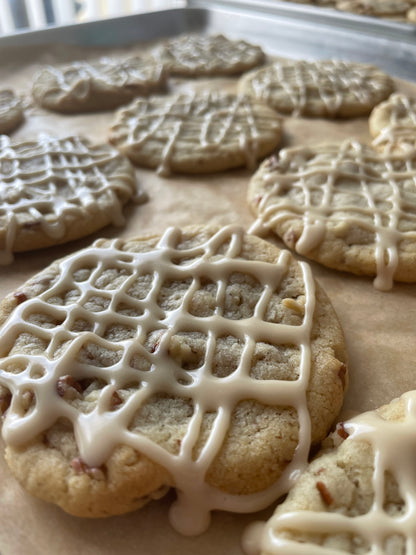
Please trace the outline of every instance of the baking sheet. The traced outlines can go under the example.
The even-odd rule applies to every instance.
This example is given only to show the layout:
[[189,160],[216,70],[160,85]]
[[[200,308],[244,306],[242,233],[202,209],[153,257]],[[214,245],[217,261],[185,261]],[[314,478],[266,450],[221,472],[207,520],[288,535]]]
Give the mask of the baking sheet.
[[[256,519],[268,517],[272,509],[253,515],[235,515],[219,512],[214,514],[211,528],[201,536],[190,538],[179,536],[168,524],[168,510],[174,494],[131,514],[102,520],[85,520],[69,516],[56,507],[31,497],[14,481],[0,456],[0,555],[46,554],[125,555],[195,555],[241,555],[240,538],[246,525]],[[313,272],[331,298],[345,331],[350,365],[350,387],[346,397],[343,414],[348,416],[377,406],[416,386],[416,350],[414,346],[414,330],[416,319],[416,285],[397,284],[390,293],[374,291],[371,280],[325,269],[317,264],[312,264]],[[129,237],[145,231],[163,231],[167,226],[197,223],[238,223],[248,228],[253,221],[245,200],[247,186],[251,173],[242,169],[208,176],[158,178],[153,171],[137,170],[137,177],[150,198],[147,204],[129,206],[125,212],[127,224],[122,228],[108,227],[90,237],[54,248],[17,255],[13,266],[0,268],[0,299],[57,258],[86,246],[99,237]],[[0,53],[7,51],[0,68],[1,83],[13,86],[20,94],[28,90],[33,73],[44,64],[142,48],[141,41],[159,37],[172,20],[177,31],[225,32],[233,19],[232,34],[254,41],[261,35],[261,23],[267,20],[261,42],[265,49],[272,54],[289,55],[289,50],[271,30],[277,28],[273,17],[226,10],[191,9],[155,13],[149,18],[118,19],[111,22],[114,35],[130,37],[118,43],[122,47],[103,48],[104,28],[97,24],[77,31],[92,40],[43,47],[41,42],[49,42],[48,34],[31,34],[30,43],[13,46],[0,39]],[[105,140],[112,114],[108,112],[88,115],[62,116],[33,106],[28,109],[25,124],[12,135],[16,139],[29,137],[40,131],[58,134],[83,133],[96,142]],[[322,139],[341,140],[350,136],[369,141],[366,118],[333,122],[320,119],[304,119],[286,118],[283,145],[312,144]],[[192,80],[172,80],[172,89],[211,88],[235,91],[235,79],[217,78]],[[397,89],[416,94],[416,85],[397,80]],[[301,42],[297,52],[308,50],[308,43]],[[153,37],[148,29],[149,21],[155,26]],[[390,43],[391,59],[397,53]],[[136,45],[128,45],[133,34]],[[62,42],[67,37],[61,29]]]
[[323,22],[341,27],[359,29],[364,32],[369,33],[383,34],[391,38],[395,37],[399,40],[416,38],[416,26],[402,18],[386,18],[358,14],[351,12],[341,11],[332,6],[318,6],[311,3],[298,3],[294,1],[266,0],[187,0],[187,5],[191,7],[208,7],[212,8],[216,6],[230,8],[235,8],[241,11],[245,10],[268,13],[274,16],[285,15],[291,18],[302,18],[316,23]]

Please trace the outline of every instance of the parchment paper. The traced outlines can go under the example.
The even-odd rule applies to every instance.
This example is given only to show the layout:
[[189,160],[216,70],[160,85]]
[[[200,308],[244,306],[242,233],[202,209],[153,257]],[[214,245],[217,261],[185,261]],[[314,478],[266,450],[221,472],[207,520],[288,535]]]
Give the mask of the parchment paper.
[[[43,555],[47,554],[118,555],[241,555],[240,538],[245,526],[254,520],[265,519],[273,508],[254,515],[235,515],[219,512],[214,514],[211,528],[201,536],[190,538],[180,536],[169,526],[167,514],[174,494],[155,502],[136,512],[114,518],[86,520],[70,516],[58,508],[31,497],[13,479],[0,455],[0,555]],[[372,285],[372,280],[330,270],[312,263],[314,274],[329,295],[343,325],[349,354],[350,385],[345,401],[342,417],[377,407],[406,391],[416,387],[416,351],[414,337],[416,318],[416,285],[396,284],[390,293],[377,292]],[[98,237],[133,236],[146,231],[162,231],[168,226],[211,222],[221,224],[238,223],[248,228],[254,220],[245,201],[250,172],[243,169],[207,176],[158,178],[153,171],[137,170],[137,176],[150,199],[143,205],[130,204],[125,210],[126,224],[123,228],[108,227],[93,236],[61,246],[17,255],[14,263],[8,267],[0,267],[0,299],[56,259],[88,245]],[[43,64],[90,57],[98,53],[78,48],[49,47],[14,50],[1,57],[0,86],[13,86],[18,93],[28,94],[32,76]],[[80,132],[95,141],[106,141],[108,126],[114,116],[109,112],[89,115],[63,116],[32,106],[27,109],[25,122],[12,136],[17,139],[31,137],[41,131],[61,136]],[[317,143],[331,139],[341,140],[350,136],[369,142],[366,118],[334,122],[318,119],[303,119],[285,118],[283,146]],[[235,90],[235,79],[174,80],[172,89],[207,88]],[[416,93],[416,86],[397,81],[397,89]],[[270,240],[281,246],[278,240],[270,236]]]

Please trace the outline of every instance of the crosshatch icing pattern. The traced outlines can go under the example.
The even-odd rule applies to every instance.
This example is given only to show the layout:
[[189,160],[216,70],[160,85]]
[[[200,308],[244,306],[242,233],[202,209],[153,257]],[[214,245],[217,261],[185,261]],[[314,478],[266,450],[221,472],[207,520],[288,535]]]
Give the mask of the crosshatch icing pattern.
[[[186,533],[201,531],[207,526],[210,510],[218,508],[240,512],[252,511],[265,506],[288,489],[299,471],[306,465],[311,440],[310,421],[306,400],[311,361],[311,329],[315,305],[314,283],[307,265],[301,264],[299,272],[304,286],[295,298],[280,298],[279,293],[292,260],[288,251],[282,251],[276,263],[246,259],[242,255],[244,231],[236,227],[225,227],[190,247],[182,241],[180,230],[171,228],[157,241],[124,243],[120,240],[96,242],[92,247],[70,256],[61,262],[56,275],[50,272],[34,278],[33,283],[39,290],[39,296],[27,298],[23,289],[14,295],[19,304],[1,329],[0,382],[12,395],[3,426],[3,437],[10,446],[25,443],[63,417],[72,422],[82,464],[98,469],[119,443],[132,446],[169,470],[178,493],[178,500],[171,512],[173,526]],[[266,405],[294,407],[298,421],[298,447],[279,481],[264,491],[243,496],[228,494],[206,484],[205,475],[220,449],[229,428],[233,410],[239,402],[249,399]],[[162,446],[152,440],[134,424],[144,406],[150,406],[155,396],[175,397],[186,406],[185,430],[178,444]],[[258,343],[266,344],[270,349],[287,346],[289,355],[296,360],[296,372],[290,377],[269,377],[253,364]],[[226,374],[216,370],[217,350],[222,341],[238,354]],[[235,292],[234,283],[238,283],[254,301],[249,303]]]
[[122,206],[128,198],[137,195],[134,171],[130,163],[109,145],[92,145],[85,139],[75,136],[60,138],[42,135],[37,140],[14,142],[7,136],[0,137],[0,265],[12,262],[14,250],[26,250],[52,244],[79,237],[87,224],[90,232],[109,223],[121,226],[124,222]]
[[[254,526],[247,531],[246,540],[260,532],[262,539],[258,545],[262,554],[280,553],[322,555],[342,555],[346,553],[374,555],[412,555],[416,554],[415,509],[414,499],[416,484],[414,474],[415,442],[416,392],[412,390],[380,410],[364,413],[340,425],[333,435],[335,444],[345,441],[338,448],[350,447],[349,456],[340,455],[336,459],[333,451],[318,457],[311,466],[310,474],[314,476],[323,498],[320,509],[316,501],[311,501],[315,508],[310,510],[297,510],[284,507],[271,518],[263,529]],[[328,489],[322,481],[336,466],[345,471],[352,462],[353,466],[346,473],[357,489],[348,506],[336,506],[341,494],[339,490],[336,495],[331,493],[337,490],[337,483],[331,482]],[[368,485],[363,460],[369,468],[370,475]]]
[[157,168],[158,174],[166,176],[175,171],[181,171],[193,173],[218,171],[246,164],[250,168],[254,167],[257,159],[273,150],[280,140],[281,132],[281,118],[270,108],[243,95],[235,95],[218,92],[199,92],[164,96],[153,96],[146,99],[137,99],[125,108],[120,109],[110,130],[110,141],[134,162],[140,165]]
[[252,95],[257,98],[263,100],[278,111],[296,116],[304,115],[330,117],[352,117],[369,113],[372,107],[388,96],[393,89],[392,79],[373,66],[334,60],[304,61],[282,60],[253,71],[243,76],[240,82],[239,88],[241,92]]
[[[416,240],[415,189],[416,169],[414,152],[409,151],[406,156],[394,155],[383,156],[371,148],[356,141],[349,140],[339,144],[330,144],[313,147],[296,147],[281,151],[278,158],[271,158],[262,165],[258,174],[254,176],[249,194],[249,201],[261,224],[275,230],[291,248],[326,265],[359,273],[376,275],[374,284],[377,289],[386,290],[392,288],[393,278],[405,281],[416,281],[416,276],[412,274],[412,247]],[[325,251],[325,244],[333,241],[329,257]],[[354,260],[354,256],[360,257],[361,268]],[[367,262],[361,253],[368,249]],[[351,254],[345,254],[344,247],[350,248]],[[409,271],[406,266],[409,252]]]

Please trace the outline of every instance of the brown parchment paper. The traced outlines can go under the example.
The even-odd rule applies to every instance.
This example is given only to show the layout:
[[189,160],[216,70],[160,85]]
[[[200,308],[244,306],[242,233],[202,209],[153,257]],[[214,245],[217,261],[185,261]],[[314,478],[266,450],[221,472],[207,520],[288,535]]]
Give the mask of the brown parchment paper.
[[[67,515],[61,509],[31,497],[14,480],[0,454],[0,555],[80,554],[85,555],[241,555],[241,535],[245,527],[254,520],[267,518],[273,508],[254,515],[236,515],[220,512],[214,513],[210,529],[201,536],[189,538],[180,536],[169,525],[168,512],[174,493],[131,514],[105,519],[81,519]],[[411,389],[416,388],[416,350],[414,336],[416,325],[416,285],[396,284],[391,292],[383,293],[373,289],[372,280],[330,270],[312,263],[314,274],[329,295],[343,325],[349,356],[350,385],[345,401],[342,417],[373,408]],[[246,189],[251,173],[242,169],[213,175],[158,178],[153,171],[137,170],[137,177],[150,200],[142,205],[129,204],[125,210],[126,224],[123,228],[108,227],[93,236],[58,247],[16,255],[15,262],[9,267],[0,267],[0,299],[56,259],[86,246],[99,237],[129,237],[149,231],[163,231],[167,226],[199,223],[240,224],[248,228],[254,220],[246,204]],[[29,92],[32,74],[44,64],[91,57],[108,51],[93,51],[76,47],[50,46],[15,49],[1,53],[0,87],[10,86],[30,100]],[[60,136],[76,133],[84,134],[94,141],[105,141],[113,114],[109,112],[85,115],[65,116],[43,110],[28,103],[25,123],[13,135],[14,139],[28,138],[42,131]],[[283,146],[314,143],[351,137],[369,142],[366,118],[333,122],[320,119],[305,119],[285,118]],[[236,79],[215,78],[194,80],[172,80],[171,89],[213,88],[234,91]],[[397,81],[397,90],[416,94],[416,85]],[[269,236],[270,240],[283,247],[276,238]]]

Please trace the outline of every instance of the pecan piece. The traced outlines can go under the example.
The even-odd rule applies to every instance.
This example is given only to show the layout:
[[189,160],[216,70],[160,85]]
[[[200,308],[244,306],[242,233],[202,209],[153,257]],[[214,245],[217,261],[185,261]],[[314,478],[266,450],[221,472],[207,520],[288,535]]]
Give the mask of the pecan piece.
[[337,433],[342,439],[346,439],[349,437],[349,433],[346,430],[343,422],[342,422],[337,425],[337,430],[336,428]]
[[16,300],[18,304],[20,304],[27,300],[27,296],[24,292],[18,291],[16,291],[13,295]]
[[73,377],[69,375],[67,375],[59,378],[56,385],[56,389],[59,396],[66,399],[71,400],[75,398],[79,398],[79,396],[83,391],[81,386],[79,382]]
[[118,395],[117,391],[114,391],[111,398],[111,405],[110,410],[114,410],[115,409],[123,403],[123,401],[119,394]]
[[332,505],[334,502],[334,500],[326,485],[321,481],[317,481],[319,482],[316,482],[316,486],[324,503],[328,506]]
[[89,477],[99,481],[105,480],[105,472],[104,467],[93,467],[86,464],[80,457],[75,457],[71,462],[71,466],[74,471],[78,474],[87,474]]

